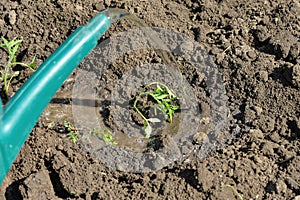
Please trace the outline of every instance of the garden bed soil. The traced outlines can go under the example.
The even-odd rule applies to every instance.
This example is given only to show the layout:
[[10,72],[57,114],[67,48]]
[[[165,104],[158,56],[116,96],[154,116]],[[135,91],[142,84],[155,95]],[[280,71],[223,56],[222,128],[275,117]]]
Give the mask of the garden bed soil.
[[[19,56],[20,61],[29,62],[35,54],[39,65],[79,26],[85,24],[93,15],[107,7],[116,7],[124,9],[141,19],[148,26],[177,31],[188,36],[205,48],[222,76],[227,96],[228,120],[224,125],[225,142],[200,159],[196,151],[159,170],[142,173],[134,173],[111,170],[107,167],[80,143],[73,143],[69,140],[62,124],[65,119],[72,121],[70,110],[72,92],[71,86],[76,78],[76,71],[60,90],[47,109],[53,110],[45,113],[34,128],[0,188],[1,199],[186,199],[250,199],[300,199],[300,193],[300,90],[300,22],[299,15],[300,5],[297,0],[254,1],[232,0],[217,1],[213,0],[175,0],[131,1],[126,0],[116,1],[111,0],[99,1],[94,0],[76,1],[43,0],[36,2],[26,0],[16,1],[2,0],[0,4],[0,35],[10,39],[23,38]],[[109,81],[105,87],[110,88],[134,64],[160,63],[165,57],[148,49],[134,52],[123,59],[116,60],[106,74]],[[188,66],[182,65],[182,73],[193,87],[193,92],[203,108],[209,109],[209,101],[200,77],[193,79],[194,72],[190,71]],[[121,19],[104,35],[103,40],[112,37],[122,31],[127,31],[137,26],[128,19]],[[13,80],[10,94],[16,91],[28,78],[33,73],[28,69],[23,69],[18,77]],[[105,122],[111,129],[116,121],[108,115]],[[5,53],[1,52],[1,64],[5,63]],[[194,139],[194,143],[204,135]]]

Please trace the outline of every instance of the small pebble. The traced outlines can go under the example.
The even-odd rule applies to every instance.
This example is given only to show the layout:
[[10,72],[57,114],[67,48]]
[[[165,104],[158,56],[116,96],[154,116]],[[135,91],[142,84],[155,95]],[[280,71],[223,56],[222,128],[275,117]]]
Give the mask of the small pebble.
[[203,142],[208,140],[208,138],[207,134],[206,134],[203,132],[198,132],[194,135],[193,140],[196,144],[202,144]]
[[279,193],[281,193],[285,194],[287,190],[287,186],[284,182],[283,180],[278,180],[276,183],[276,187],[277,193],[281,194]]
[[102,3],[96,3],[94,4],[93,5],[93,9],[99,11],[105,10],[103,9],[105,8]]
[[247,55],[250,59],[254,60],[256,57],[256,53],[253,51],[251,50],[247,52]]
[[61,145],[58,145],[57,148],[57,150],[63,150],[65,148]]
[[16,9],[18,6],[19,5],[18,2],[10,2],[10,9]]
[[295,64],[297,65],[293,66],[292,71],[292,82],[295,87],[299,87],[300,89],[300,64]]
[[264,143],[262,150],[263,155],[268,156],[273,156],[274,154],[274,150],[272,146],[272,143],[270,142],[265,144]]
[[186,41],[182,43],[179,47],[180,52],[183,53],[192,52],[194,49],[194,45],[193,43],[189,41]]
[[259,74],[260,79],[265,82],[268,81],[268,72],[266,71],[260,71]]
[[254,138],[263,139],[264,137],[264,135],[261,130],[257,129],[251,129],[249,132]]
[[256,113],[258,116],[262,113],[263,109],[261,107],[255,106],[253,108],[256,112]]
[[8,15],[9,21],[10,24],[13,25],[15,24],[17,19],[17,15],[15,11],[13,10],[11,10]]
[[[295,190],[299,190],[300,188],[300,187],[296,181],[292,178],[291,177],[287,177],[285,180],[287,184],[291,189]],[[300,198],[298,199],[300,200]]]
[[83,7],[79,5],[76,5],[76,10],[82,11],[83,9]]
[[266,115],[261,115],[259,121],[261,130],[266,133],[268,132],[272,132],[274,130],[275,126],[275,119],[265,114]]
[[255,162],[259,164],[263,163],[263,161],[259,156],[255,156],[254,159]]
[[5,25],[5,21],[1,19],[0,20],[0,26]]

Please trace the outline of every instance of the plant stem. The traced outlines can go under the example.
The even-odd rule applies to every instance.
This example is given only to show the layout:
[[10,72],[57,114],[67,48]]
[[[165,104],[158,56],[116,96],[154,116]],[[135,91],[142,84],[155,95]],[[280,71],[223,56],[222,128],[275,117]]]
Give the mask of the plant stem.
[[145,93],[142,91],[138,96],[134,102],[134,105],[133,105],[135,109],[138,113],[144,120],[144,122],[145,122],[148,127],[149,125],[149,123],[146,117],[144,117],[144,116],[141,112],[137,107],[137,105],[136,105],[141,96]]

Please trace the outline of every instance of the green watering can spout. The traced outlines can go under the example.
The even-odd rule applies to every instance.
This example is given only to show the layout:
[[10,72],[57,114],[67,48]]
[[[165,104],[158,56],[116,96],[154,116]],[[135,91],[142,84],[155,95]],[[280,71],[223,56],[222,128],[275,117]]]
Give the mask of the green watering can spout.
[[0,182],[1,184],[8,171],[39,117],[56,92],[71,73],[97,44],[101,36],[107,31],[111,24],[113,22],[126,14],[115,9],[106,9],[105,11],[100,13],[93,18],[84,26],[80,27],[73,33],[68,38],[36,71],[4,107],[2,106],[2,102],[0,99]]
[[0,128],[2,123],[1,122],[2,122],[2,118],[3,112],[2,101],[0,97],[0,126]]

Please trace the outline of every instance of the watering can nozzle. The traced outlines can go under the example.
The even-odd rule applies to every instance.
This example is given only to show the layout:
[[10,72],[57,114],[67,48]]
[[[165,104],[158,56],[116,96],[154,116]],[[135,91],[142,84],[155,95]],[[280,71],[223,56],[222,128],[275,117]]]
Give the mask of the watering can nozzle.
[[2,120],[3,110],[2,101],[0,97],[0,126],[1,128]]
[[120,18],[125,16],[130,15],[130,13],[123,10],[124,9],[112,8],[108,8],[104,10],[103,13],[105,13],[106,17],[107,15],[110,20],[112,24],[113,23],[120,19]]

